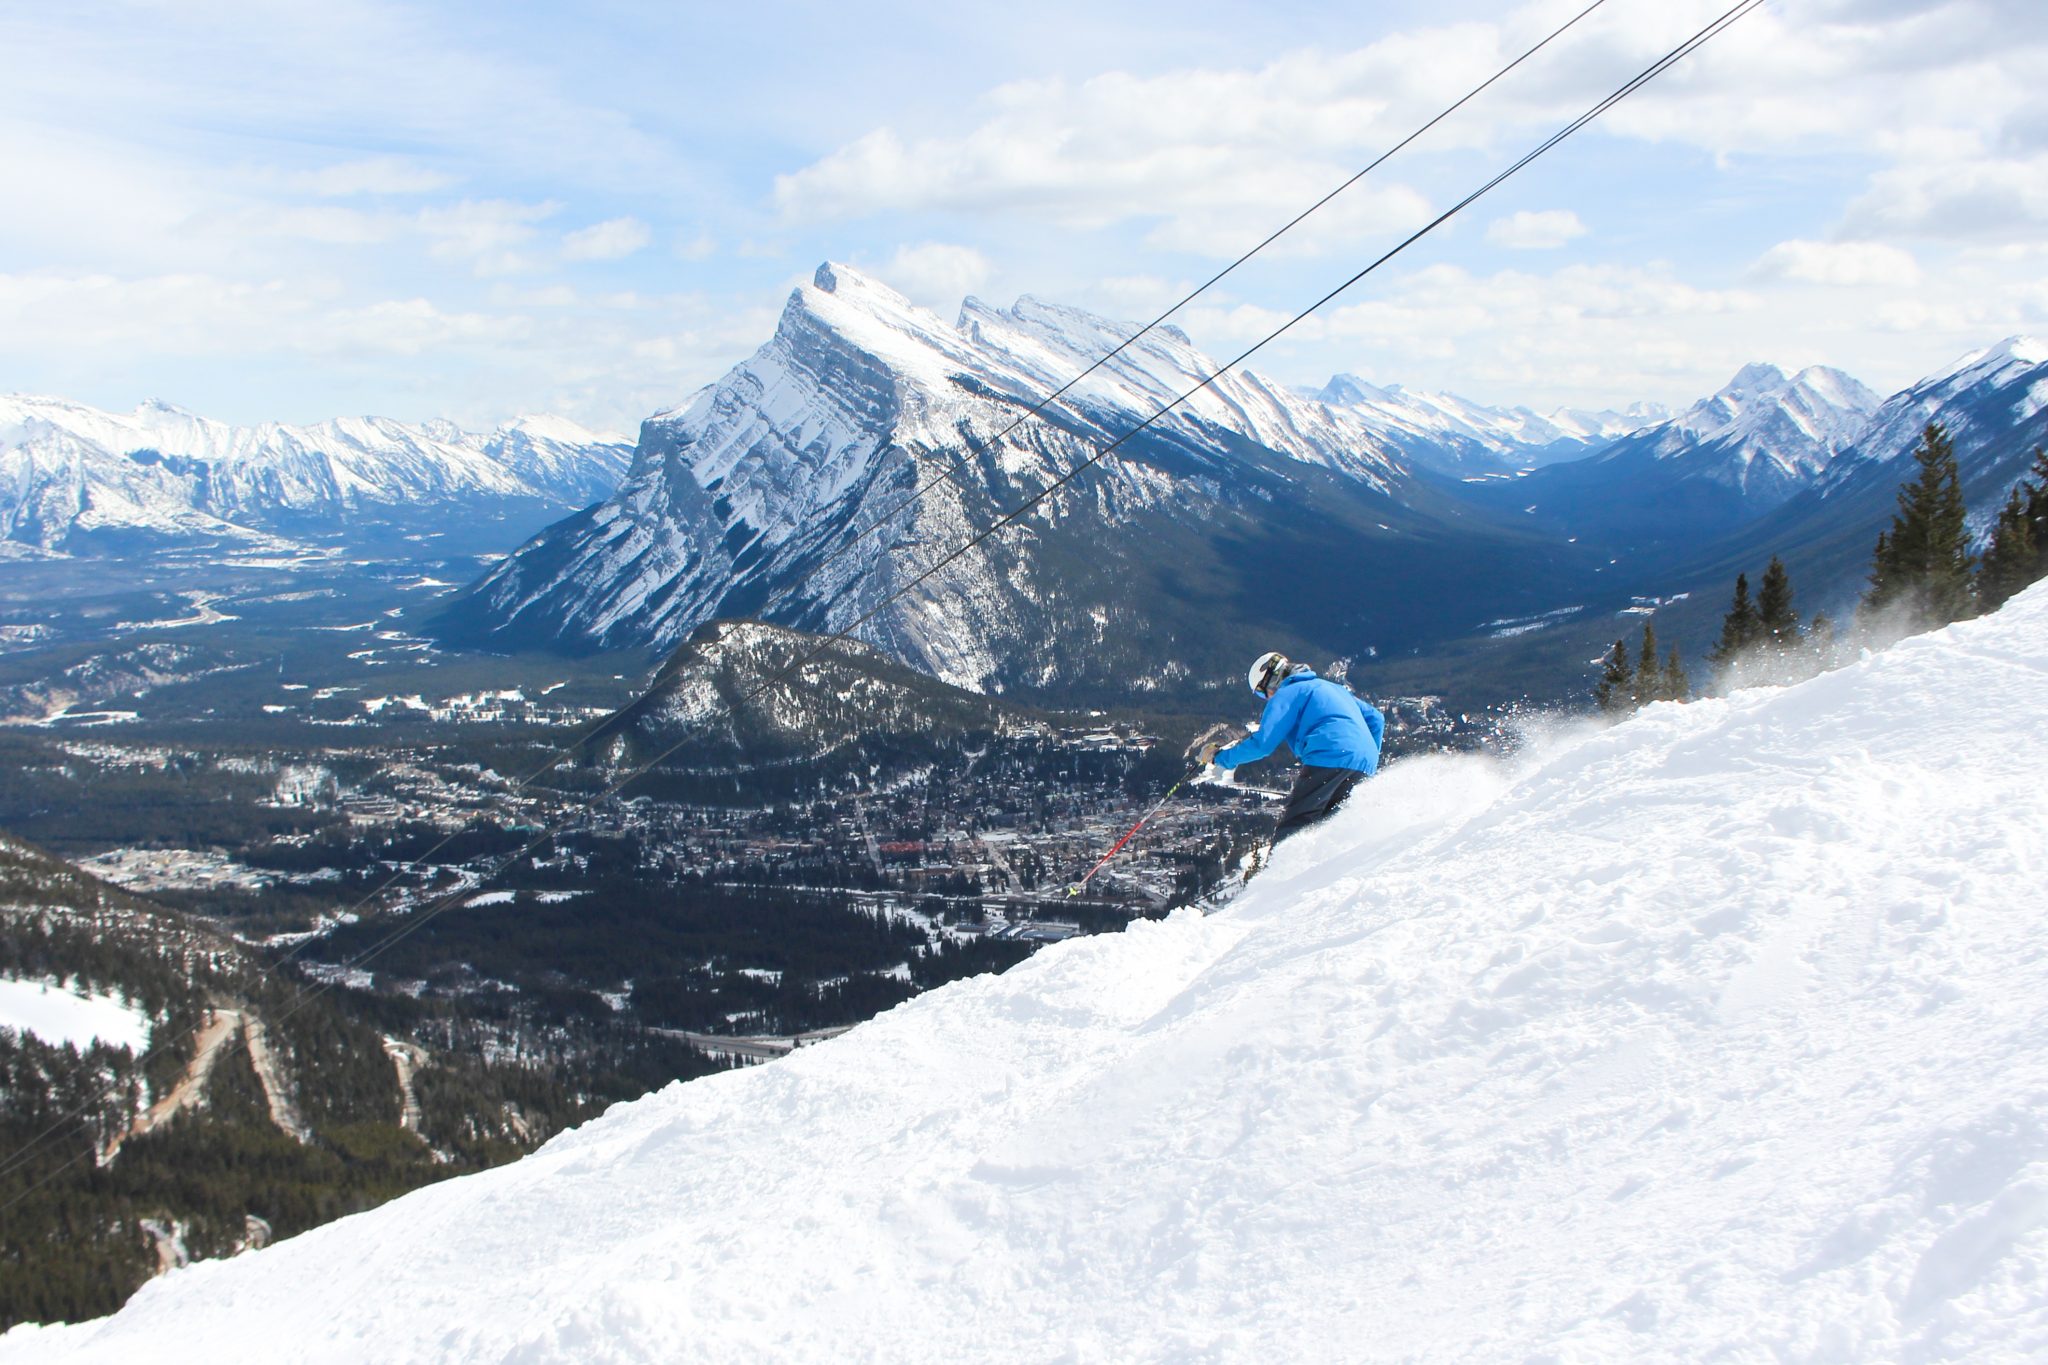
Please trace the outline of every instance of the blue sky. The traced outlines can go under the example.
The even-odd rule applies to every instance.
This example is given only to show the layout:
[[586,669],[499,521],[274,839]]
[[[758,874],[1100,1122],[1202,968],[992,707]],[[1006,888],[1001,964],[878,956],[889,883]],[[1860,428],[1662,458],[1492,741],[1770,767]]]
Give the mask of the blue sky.
[[[948,316],[968,291],[1000,302],[1027,293],[1146,318],[1585,3],[826,5],[79,2],[0,15],[0,390],[52,393],[118,409],[152,396],[237,422],[367,413],[479,423],[545,410],[621,431],[715,377],[767,336],[787,290],[825,258],[854,262]],[[1456,221],[1255,363],[1289,382],[1318,383],[1334,371],[1536,406],[1692,400],[1750,360],[1836,364],[1887,391],[2012,332],[2048,330],[2048,8],[2033,0],[1775,0],[1692,61]],[[1180,321],[1211,353],[1228,354],[1390,245],[1721,8],[1694,0],[1609,0],[1556,46],[1384,168]]]

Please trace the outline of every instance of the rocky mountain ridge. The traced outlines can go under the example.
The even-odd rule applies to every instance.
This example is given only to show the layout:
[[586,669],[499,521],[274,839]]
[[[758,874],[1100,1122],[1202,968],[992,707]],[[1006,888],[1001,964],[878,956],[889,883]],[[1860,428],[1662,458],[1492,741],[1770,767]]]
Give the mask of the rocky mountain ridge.
[[1524,406],[1501,408],[1477,403],[1450,393],[1413,390],[1399,384],[1376,386],[1351,374],[1338,374],[1312,395],[1320,402],[1356,415],[1384,440],[1419,463],[1459,473],[1515,470],[1582,458],[1629,433],[1670,418],[1670,411],[1657,403],[1636,403],[1619,410],[1557,409],[1546,414]]
[[[1170,326],[1142,338],[1035,414],[1032,408],[1136,329],[1029,297],[1003,309],[969,298],[951,325],[856,271],[830,263],[792,294],[770,342],[685,407],[656,414],[644,426],[634,465],[617,496],[539,535],[455,601],[439,627],[444,640],[501,647],[672,649],[705,620],[754,617],[824,634],[849,628],[893,657],[954,684],[1066,704],[1109,690],[1169,693],[1235,653],[1229,633],[1239,627],[1341,657],[1369,657],[1531,606],[1599,587],[1600,559],[1473,516],[1455,479],[1404,451],[1363,416],[1247,372],[1227,373],[1033,510],[1022,524],[942,564],[941,559],[1216,372],[1216,364]],[[1531,450],[1552,439],[1592,439],[1597,421],[1523,422]],[[1442,585],[1443,597],[1425,603],[1358,592],[1421,575]]]
[[0,396],[0,540],[47,551],[90,552],[101,545],[214,539],[251,544],[307,532],[331,531],[369,520],[422,521],[459,507],[527,502],[567,512],[609,494],[631,455],[627,444],[552,416],[526,416],[479,434],[442,421],[413,425],[377,417],[343,418],[303,427],[271,422],[245,428],[208,419],[161,402],[146,402],[128,414],[110,413],[59,398]]
[[[1176,329],[1163,326],[1090,371],[1135,328],[1028,296],[1003,309],[970,297],[950,324],[859,272],[830,262],[792,294],[770,342],[688,404],[651,417],[618,495],[545,531],[458,598],[439,626],[446,640],[502,647],[672,649],[710,619],[757,618],[823,634],[849,629],[890,656],[955,685],[1071,703],[1104,690],[1169,691],[1211,666],[1194,655],[1238,623],[1320,654],[1353,659],[1426,650],[1479,622],[1585,613],[1663,591],[1666,569],[1812,487],[1878,411],[1878,396],[1840,370],[1753,365],[1677,416],[1653,409],[1541,415],[1338,376],[1311,394],[1238,371],[1198,388],[1217,366]],[[1022,525],[946,558],[996,521],[1191,390],[1193,396],[1031,512]],[[1084,374],[1041,412],[1035,405]]]
[[[1047,660],[1035,620],[1049,612],[1090,621],[1084,635],[1107,630],[1109,617],[1144,605],[1117,590],[1074,589],[1053,562],[1077,555],[1104,561],[1137,553],[1101,541],[1150,520],[1213,533],[1280,495],[1301,499],[1308,488],[1379,506],[1415,474],[1358,420],[1252,374],[1229,373],[1032,513],[1026,526],[937,567],[942,557],[1211,372],[1215,365],[1170,327],[1144,338],[1035,416],[1031,406],[1127,335],[1105,319],[1027,298],[1004,310],[969,299],[951,325],[856,271],[830,263],[791,296],[771,341],[687,406],[648,419],[632,469],[615,497],[550,529],[472,588],[447,621],[453,639],[537,643],[580,649],[637,645],[671,648],[707,619],[752,615],[824,633],[859,626],[860,637],[941,679],[979,689],[1049,686],[1065,675]],[[917,592],[864,621],[900,586],[929,572]]]

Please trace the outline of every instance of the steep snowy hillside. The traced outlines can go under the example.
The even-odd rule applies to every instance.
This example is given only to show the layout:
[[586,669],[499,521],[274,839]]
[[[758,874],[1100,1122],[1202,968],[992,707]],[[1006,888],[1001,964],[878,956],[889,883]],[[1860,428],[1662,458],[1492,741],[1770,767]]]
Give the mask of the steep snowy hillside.
[[275,423],[236,428],[159,403],[145,403],[130,414],[112,414],[54,398],[0,397],[0,539],[50,549],[87,549],[95,542],[192,538],[263,539],[263,533],[338,526],[362,518],[427,519],[470,504],[530,500],[568,511],[599,499],[614,489],[631,453],[625,444],[554,417],[524,417],[486,433],[470,433],[442,421],[415,427],[381,418],[342,419],[300,428]]
[[1621,411],[1558,410],[1544,416],[1527,407],[1503,409],[1475,403],[1452,394],[1416,391],[1397,385],[1378,387],[1351,375],[1339,374],[1315,394],[1317,400],[1355,416],[1395,449],[1424,465],[1462,473],[1521,469],[1585,457],[1617,438],[1670,417],[1670,411],[1656,404],[1636,403]]
[[956,983],[783,1062],[673,1088],[612,1112],[512,1167],[439,1186],[250,1256],[169,1275],[104,1323],[0,1339],[0,1361],[470,1360],[2040,1360],[2048,1341],[2048,956],[2040,950],[2040,870],[2047,862],[2048,587],[1992,618],[1954,627],[1796,688],[1651,710],[1620,726],[1539,737],[1513,765],[1445,756],[1394,763],[1331,825],[1292,841],[1239,901],[1207,920],[1192,914],[1050,949],[1004,976]]

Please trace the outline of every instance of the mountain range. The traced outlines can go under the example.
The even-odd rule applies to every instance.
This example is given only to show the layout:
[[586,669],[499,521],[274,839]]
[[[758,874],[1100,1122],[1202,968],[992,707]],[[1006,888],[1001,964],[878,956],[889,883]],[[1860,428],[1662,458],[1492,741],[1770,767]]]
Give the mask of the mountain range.
[[[1502,408],[1340,374],[1312,392],[1237,369],[1197,389],[1218,368],[1175,327],[1160,327],[1040,406],[1136,328],[1028,296],[1005,309],[969,297],[950,323],[853,268],[829,262],[792,293],[767,343],[687,402],[646,419],[633,448],[554,419],[523,419],[486,434],[362,418],[307,427],[231,428],[154,404],[120,417],[50,399],[0,399],[0,541],[17,552],[313,534],[323,527],[446,526],[450,507],[519,506],[524,519],[491,522],[501,547],[544,529],[446,603],[431,629],[444,643],[500,649],[673,651],[712,620],[757,619],[813,634],[844,632],[947,684],[1039,705],[1190,702],[1267,646],[1328,661],[1371,686],[1481,701],[1577,693],[1594,648],[1611,642],[1617,614],[1680,600],[1658,629],[1692,653],[1712,632],[1704,605],[1775,553],[1793,567],[1806,608],[1849,603],[1921,427],[1938,419],[1954,431],[1979,529],[2047,432],[2048,347],[2015,336],[1885,399],[1840,370],[1751,364],[1685,411]],[[975,540],[1007,513],[1072,476],[1113,440],[1115,455],[1067,481],[1010,529]]]
[[1558,409],[1546,415],[1524,406],[1505,409],[1477,403],[1452,394],[1411,390],[1398,384],[1379,387],[1352,375],[1340,373],[1310,395],[1320,402],[1352,414],[1389,445],[1422,464],[1461,473],[1517,470],[1586,457],[1621,436],[1671,417],[1668,410],[1655,403],[1635,403],[1621,410]]
[[[952,554],[978,530],[1052,485],[1217,369],[1177,328],[1158,328],[1037,412],[1039,401],[1135,330],[1082,311],[1028,298],[1001,309],[970,298],[950,325],[852,268],[830,263],[791,295],[771,340],[689,404],[646,421],[632,468],[614,497],[547,530],[455,601],[437,627],[445,640],[502,647],[670,649],[706,620],[751,615],[819,633],[849,630],[898,659],[959,686],[1065,703],[1115,692],[1170,696],[1210,676],[1253,641],[1360,657],[1415,650],[1484,621],[1601,590],[1601,558],[1560,538],[1478,516],[1456,470],[1476,464],[1494,473],[1627,423],[1615,414],[1546,419],[1442,399],[1400,401],[1350,382],[1335,405],[1250,372],[1226,373],[1047,499],[1014,531]],[[1429,420],[1448,430],[1454,416],[1465,447],[1423,460],[1411,451]]]
[[454,509],[527,505],[557,515],[604,497],[615,487],[631,456],[628,444],[556,417],[524,417],[479,434],[442,421],[411,425],[377,417],[345,418],[308,426],[233,426],[154,401],[120,415],[55,398],[0,396],[0,541],[44,551],[90,554],[103,550],[204,540],[256,543],[306,534],[328,534],[371,523],[430,527]]
[[[847,630],[911,666],[970,689],[1059,703],[1196,692],[1245,652],[1269,645],[1341,661],[1360,677],[1401,660],[1510,659],[1487,683],[1558,693],[1578,687],[1587,644],[1637,602],[1713,588],[1754,527],[1793,527],[1766,550],[1797,561],[1820,536],[1847,533],[1867,550],[1885,510],[1850,491],[1872,477],[1890,490],[1924,419],[1944,415],[1966,429],[1965,460],[1992,459],[1983,486],[2018,474],[2033,343],[2017,338],[1886,401],[1841,370],[1750,365],[1689,409],[1534,413],[1338,376],[1313,393],[1233,370],[1161,418],[1157,412],[1217,368],[1173,327],[1151,332],[1037,412],[1036,404],[1136,329],[1028,296],[1006,309],[969,298],[951,324],[852,268],[829,263],[792,293],[770,341],[686,405],[649,418],[619,492],[543,532],[452,602],[436,629],[449,641],[505,647],[671,649],[713,618],[757,617],[815,633]],[[1150,418],[1105,461],[1050,496],[1013,529],[970,546],[972,537]],[[1858,572],[1840,556],[1803,581],[1810,596],[1840,596]]]
[[1882,399],[1840,370],[1815,366],[1790,375],[1773,365],[1758,363],[1745,366],[1721,389],[1677,415],[1611,439],[1586,457],[1533,470],[1511,484],[1483,488],[1479,494],[1500,508],[1515,509],[1562,534],[1589,536],[1637,547],[1659,543],[1696,544],[1702,535],[1728,531],[1785,503],[1814,484],[1868,426]]

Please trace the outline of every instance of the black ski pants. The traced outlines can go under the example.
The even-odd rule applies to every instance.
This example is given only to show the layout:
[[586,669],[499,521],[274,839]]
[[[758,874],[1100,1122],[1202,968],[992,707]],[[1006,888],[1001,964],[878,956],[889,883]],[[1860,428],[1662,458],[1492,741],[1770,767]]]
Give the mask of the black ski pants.
[[1341,806],[1359,780],[1368,775],[1361,771],[1343,768],[1303,765],[1280,815],[1272,840],[1275,846],[1289,836],[1320,821]]

